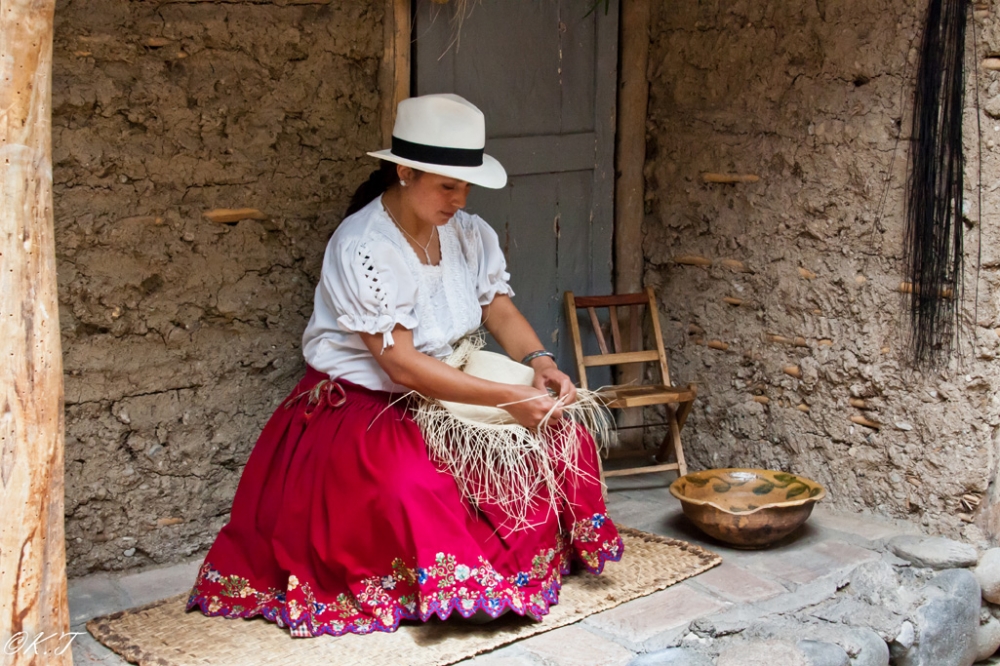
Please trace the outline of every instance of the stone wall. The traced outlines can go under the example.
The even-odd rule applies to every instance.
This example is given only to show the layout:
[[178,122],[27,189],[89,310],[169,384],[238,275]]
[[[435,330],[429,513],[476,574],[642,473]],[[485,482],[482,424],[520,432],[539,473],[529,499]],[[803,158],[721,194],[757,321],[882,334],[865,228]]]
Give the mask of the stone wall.
[[[168,561],[206,548],[225,521],[242,467],[264,422],[301,374],[300,336],[308,316],[323,249],[354,188],[373,166],[363,153],[380,143],[377,75],[382,51],[382,3],[173,3],[60,0],[56,12],[53,108],[54,193],[61,317],[66,376],[66,532],[70,575]],[[208,221],[203,211],[253,207],[262,217],[229,224]]]
[[[982,70],[984,218],[978,312],[974,305],[979,218],[974,191],[977,161],[974,89],[970,74],[967,122],[968,179],[964,321],[960,356],[938,372],[913,370],[907,352],[907,305],[902,293],[903,204],[911,92],[925,4],[899,0],[774,0],[770,2],[695,0],[679,3],[653,3],[647,160],[647,214],[644,226],[645,279],[662,297],[674,381],[698,383],[701,396],[687,427],[686,449],[691,467],[757,466],[792,470],[823,482],[837,507],[909,518],[931,530],[976,541],[1000,537],[1000,512],[994,511],[1000,396],[996,357],[1000,348],[1000,235],[995,191],[1000,167],[995,141],[1000,135],[1000,72]],[[995,2],[976,10],[980,57],[1000,52],[1000,9]],[[759,182],[719,185],[702,182],[705,171],[759,175]],[[854,416],[882,425],[876,429],[851,421]]]

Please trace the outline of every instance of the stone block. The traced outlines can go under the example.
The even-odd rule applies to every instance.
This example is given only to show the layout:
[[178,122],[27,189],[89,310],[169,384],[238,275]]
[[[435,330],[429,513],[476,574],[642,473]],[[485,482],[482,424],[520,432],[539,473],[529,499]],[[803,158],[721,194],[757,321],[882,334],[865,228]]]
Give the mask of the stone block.
[[994,604],[1000,604],[1000,548],[992,548],[984,552],[979,562],[975,568],[974,573],[980,585],[983,598],[987,601]]
[[716,666],[773,666],[777,664],[784,666],[810,666],[804,653],[790,642],[777,640],[767,640],[729,647],[720,654],[716,662]]
[[633,653],[620,645],[595,634],[578,625],[571,625],[532,637],[521,642],[519,647],[538,656],[547,664],[554,666],[590,666],[597,664],[612,666],[623,666],[629,663],[634,657]]
[[202,558],[190,561],[166,567],[151,569],[141,572],[122,576],[119,580],[120,587],[124,590],[133,606],[143,605],[189,591],[193,585],[202,562]]
[[890,650],[885,641],[873,630],[863,627],[850,627],[848,634],[848,639],[851,650],[854,654],[851,664],[855,666],[889,666],[890,660]]
[[875,541],[916,532],[916,528],[912,525],[906,524],[899,524],[867,515],[843,513],[831,510],[821,506],[817,506],[809,520],[829,529],[856,535],[871,541]]
[[762,614],[777,614],[794,613],[822,602],[834,596],[843,583],[843,579],[828,576],[800,586],[793,592],[778,596],[753,605]]
[[899,557],[910,562],[916,566],[942,570],[975,566],[979,559],[978,551],[971,545],[940,537],[901,536],[891,539],[888,543],[889,548]]
[[664,631],[685,625],[697,618],[724,608],[722,603],[682,583],[667,589],[589,617],[583,622],[622,639],[628,644],[639,645],[648,639]]
[[101,573],[70,580],[68,584],[68,598],[71,626],[77,626],[95,617],[119,611],[129,607],[130,603],[127,595],[109,575]]
[[725,598],[731,601],[740,602],[751,602],[771,598],[787,591],[782,585],[763,579],[740,567],[725,562],[720,565],[701,574],[692,580]]
[[827,541],[790,553],[785,557],[761,561],[757,566],[767,565],[768,573],[788,581],[801,584],[810,582],[822,577],[846,572],[865,562],[880,558],[876,552],[840,541]]
[[824,641],[806,640],[800,640],[795,646],[805,655],[808,666],[849,666],[850,658],[848,654],[841,646]]
[[891,659],[898,661],[902,659],[912,647],[916,640],[916,635],[915,628],[909,620],[903,622],[899,631],[895,637],[889,644]]
[[101,644],[81,627],[73,630],[83,632],[74,638],[71,647],[74,666],[129,666],[129,662],[127,662],[118,655]]
[[904,604],[902,585],[894,567],[884,560],[884,558],[861,564],[850,574],[847,592],[869,604],[883,606],[899,611]]
[[692,627],[696,627],[699,634],[718,636],[740,633],[764,617],[798,613],[804,609],[818,604],[834,596],[837,592],[837,580],[826,578],[801,586],[793,592],[786,593],[757,603],[738,604],[710,617],[698,620]]
[[897,666],[969,666],[975,661],[977,654],[977,633],[979,626],[981,595],[978,583],[970,571],[963,569],[950,569],[942,572],[929,581],[922,591],[927,601],[913,612],[916,640],[910,648],[896,660]]
[[459,662],[459,666],[542,666],[545,662],[522,649],[518,642],[481,655]]
[[625,497],[619,494],[612,494],[607,504],[608,514],[615,523],[646,530],[648,523],[652,520],[658,520],[662,512],[662,508],[654,504]]
[[977,657],[976,661],[982,661],[994,655],[1000,647],[1000,621],[993,617],[991,615],[986,622],[981,624],[978,629],[976,638],[977,650]]
[[867,627],[827,622],[805,622],[805,618],[797,616],[781,616],[762,620],[749,628],[743,635],[780,640],[797,644],[804,640],[834,644],[841,647],[851,659],[850,666],[887,666],[889,662],[889,648],[876,632]]
[[893,636],[897,635],[905,618],[884,605],[866,603],[855,597],[840,595],[810,611],[811,615],[819,619],[833,623],[864,627],[874,629],[882,635]]
[[710,657],[686,648],[669,648],[641,655],[630,662],[628,666],[713,666],[713,661]]

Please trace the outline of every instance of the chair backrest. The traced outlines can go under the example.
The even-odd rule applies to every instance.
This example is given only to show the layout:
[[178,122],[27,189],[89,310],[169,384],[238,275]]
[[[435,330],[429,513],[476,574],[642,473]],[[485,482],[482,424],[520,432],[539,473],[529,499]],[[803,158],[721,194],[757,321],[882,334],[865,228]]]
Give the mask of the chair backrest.
[[[570,291],[565,292],[566,313],[572,338],[581,388],[588,388],[586,370],[590,367],[621,365],[656,361],[659,365],[663,384],[670,385],[669,372],[659,320],[657,303],[653,290],[647,287],[644,292],[601,296],[576,296]],[[587,310],[600,353],[595,355],[584,355],[577,311]],[[641,324],[644,311],[650,314],[656,350],[644,350]],[[612,345],[610,349],[596,310],[607,307],[609,314],[609,323]],[[628,307],[629,336],[627,349],[623,344],[622,332],[619,317],[619,310]]]

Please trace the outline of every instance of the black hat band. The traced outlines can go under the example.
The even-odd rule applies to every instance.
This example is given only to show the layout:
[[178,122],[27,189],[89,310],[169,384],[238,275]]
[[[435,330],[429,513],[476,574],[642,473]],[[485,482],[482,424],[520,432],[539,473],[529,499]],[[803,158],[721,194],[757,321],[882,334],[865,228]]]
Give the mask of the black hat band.
[[484,149],[465,149],[427,145],[412,142],[393,136],[391,152],[398,157],[424,163],[449,166],[478,167],[483,165]]

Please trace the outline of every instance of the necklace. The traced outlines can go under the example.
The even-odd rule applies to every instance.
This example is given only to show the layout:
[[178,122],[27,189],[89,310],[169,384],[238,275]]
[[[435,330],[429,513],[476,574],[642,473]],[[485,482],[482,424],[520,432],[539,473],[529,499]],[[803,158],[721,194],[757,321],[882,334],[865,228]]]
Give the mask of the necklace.
[[432,265],[429,254],[429,249],[435,237],[436,231],[436,227],[432,227],[432,232],[426,244],[422,244],[401,225],[388,207],[383,201],[383,207],[396,226],[401,231],[419,247],[425,255],[426,263],[428,265]]

